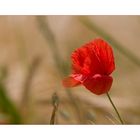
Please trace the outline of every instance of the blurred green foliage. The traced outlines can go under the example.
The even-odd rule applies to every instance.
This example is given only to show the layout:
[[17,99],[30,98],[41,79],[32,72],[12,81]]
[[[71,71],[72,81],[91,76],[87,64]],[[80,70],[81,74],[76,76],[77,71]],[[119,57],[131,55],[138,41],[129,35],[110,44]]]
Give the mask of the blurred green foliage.
[[16,107],[12,100],[11,100],[7,94],[7,92],[6,88],[4,84],[4,81],[7,75],[7,69],[4,67],[2,67],[1,70],[0,85],[0,109],[2,112],[3,113],[7,115],[9,119],[9,122],[6,123],[17,124],[21,124],[22,122],[22,118],[20,112]]

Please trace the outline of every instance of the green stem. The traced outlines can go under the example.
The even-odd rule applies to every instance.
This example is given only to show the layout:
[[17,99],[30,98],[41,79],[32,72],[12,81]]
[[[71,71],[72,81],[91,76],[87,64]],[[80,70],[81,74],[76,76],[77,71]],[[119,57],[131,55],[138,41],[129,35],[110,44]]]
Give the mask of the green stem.
[[52,97],[52,103],[54,108],[53,109],[52,116],[51,114],[50,124],[54,125],[55,123],[56,113],[58,108],[59,100],[59,99],[56,93],[54,93]]
[[55,119],[57,108],[55,105],[51,116],[50,124],[53,125],[55,124]]
[[121,124],[125,124],[124,123],[118,111],[111,98],[109,94],[107,92],[107,96],[115,111],[116,112],[121,123]]

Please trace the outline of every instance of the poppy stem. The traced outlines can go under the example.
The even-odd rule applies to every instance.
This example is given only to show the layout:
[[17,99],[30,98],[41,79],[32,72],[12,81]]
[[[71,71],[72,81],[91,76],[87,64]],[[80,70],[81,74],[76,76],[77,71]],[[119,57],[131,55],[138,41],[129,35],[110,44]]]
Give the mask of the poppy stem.
[[125,124],[124,123],[118,111],[111,98],[109,94],[107,92],[107,96],[115,111],[116,112],[121,123],[121,124]]

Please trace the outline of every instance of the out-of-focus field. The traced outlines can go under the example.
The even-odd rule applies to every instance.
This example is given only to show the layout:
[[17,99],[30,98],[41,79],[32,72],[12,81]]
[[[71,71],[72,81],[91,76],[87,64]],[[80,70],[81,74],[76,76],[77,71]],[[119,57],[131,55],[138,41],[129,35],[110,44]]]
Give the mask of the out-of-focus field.
[[[66,76],[70,74],[71,61],[70,58],[71,52],[85,43],[98,37],[102,38],[109,42],[112,46],[115,54],[116,69],[113,73],[113,79],[114,77],[113,85],[110,91],[110,94],[120,113],[126,124],[140,124],[140,16],[0,16],[0,81],[2,90],[0,89],[1,96],[0,99],[0,123],[12,123],[35,124],[49,124],[53,109],[52,100],[52,96],[55,92],[59,99],[59,104],[56,116],[56,120],[55,124],[119,124],[117,117],[106,95],[96,96],[81,86],[67,90],[62,85],[62,79]],[[8,95],[3,98],[3,94]],[[9,118],[13,118],[14,122]]]

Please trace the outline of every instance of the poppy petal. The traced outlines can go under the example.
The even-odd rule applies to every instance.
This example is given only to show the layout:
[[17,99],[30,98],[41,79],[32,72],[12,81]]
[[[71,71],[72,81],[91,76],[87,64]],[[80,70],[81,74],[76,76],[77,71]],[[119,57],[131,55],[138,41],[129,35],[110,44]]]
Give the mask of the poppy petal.
[[110,45],[108,43],[101,39],[96,39],[93,41],[93,45],[94,49],[93,47],[95,53],[99,60],[101,64],[103,69],[104,69],[104,74],[108,75],[112,73],[115,68],[114,58],[112,49]]
[[77,50],[73,52],[71,57],[72,59],[72,63],[73,73],[80,73],[86,75],[93,75],[98,73],[103,74],[103,73],[100,62],[98,60],[97,56],[96,56],[94,51],[93,50],[92,45],[94,44],[89,43],[87,44],[86,44],[82,47],[77,49]]
[[74,87],[79,85],[83,82],[84,78],[84,76],[80,74],[73,74],[63,80],[63,85],[66,87]]
[[84,86],[89,90],[95,94],[100,95],[104,93],[106,93],[110,90],[113,80],[114,79],[110,76],[106,76],[98,74],[95,75],[91,78],[87,78],[83,83]]

